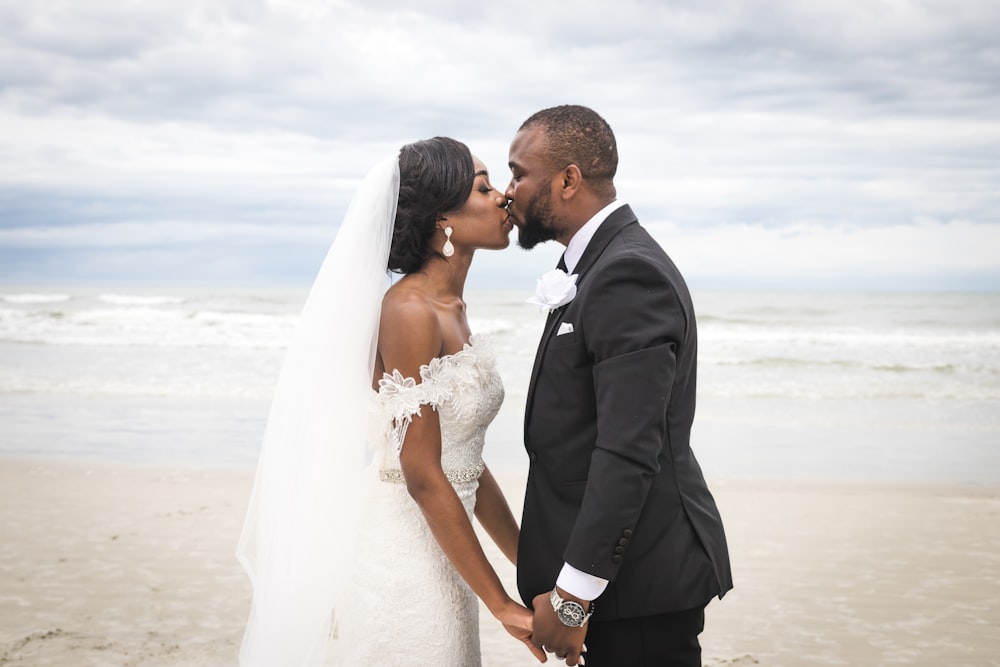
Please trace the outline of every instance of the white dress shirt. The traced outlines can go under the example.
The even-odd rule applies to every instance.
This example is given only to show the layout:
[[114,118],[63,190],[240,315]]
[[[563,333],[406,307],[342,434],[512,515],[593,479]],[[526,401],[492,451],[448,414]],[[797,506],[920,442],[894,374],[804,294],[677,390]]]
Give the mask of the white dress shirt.
[[626,205],[625,202],[614,200],[599,211],[575,233],[569,242],[563,256],[569,274],[573,273],[579,261],[594,235],[611,213]]
[[[582,227],[578,230],[570,240],[563,257],[568,273],[572,274],[588,245],[597,231],[610,214],[625,205],[625,202],[615,200],[600,210]],[[557,579],[556,585],[563,590],[576,597],[585,600],[594,600],[603,593],[609,581],[581,571],[565,562],[563,567]]]

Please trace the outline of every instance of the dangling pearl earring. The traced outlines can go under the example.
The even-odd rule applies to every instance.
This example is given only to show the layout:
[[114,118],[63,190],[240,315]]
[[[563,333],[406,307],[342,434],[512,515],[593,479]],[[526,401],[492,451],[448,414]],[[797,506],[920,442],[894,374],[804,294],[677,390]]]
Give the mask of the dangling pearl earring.
[[454,229],[450,226],[446,226],[444,230],[446,236],[446,240],[442,248],[442,254],[446,257],[450,257],[454,255],[455,250],[451,240],[450,240]]

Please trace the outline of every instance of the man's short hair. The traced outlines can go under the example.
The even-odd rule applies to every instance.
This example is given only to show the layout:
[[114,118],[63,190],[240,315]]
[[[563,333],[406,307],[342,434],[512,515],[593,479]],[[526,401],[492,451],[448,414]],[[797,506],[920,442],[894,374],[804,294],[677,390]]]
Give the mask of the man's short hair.
[[539,127],[547,138],[546,147],[547,161],[553,169],[561,169],[571,164],[578,165],[584,180],[612,182],[617,170],[618,155],[615,137],[608,123],[592,109],[577,105],[562,105],[538,111],[521,124],[520,131],[532,127]]

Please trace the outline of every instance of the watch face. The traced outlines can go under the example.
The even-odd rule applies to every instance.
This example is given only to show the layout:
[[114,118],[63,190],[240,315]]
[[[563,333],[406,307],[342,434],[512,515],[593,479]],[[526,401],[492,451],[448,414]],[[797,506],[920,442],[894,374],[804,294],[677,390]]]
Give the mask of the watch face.
[[578,603],[571,601],[565,601],[560,607],[558,611],[558,615],[562,623],[568,626],[578,627],[584,622],[585,614],[583,607]]

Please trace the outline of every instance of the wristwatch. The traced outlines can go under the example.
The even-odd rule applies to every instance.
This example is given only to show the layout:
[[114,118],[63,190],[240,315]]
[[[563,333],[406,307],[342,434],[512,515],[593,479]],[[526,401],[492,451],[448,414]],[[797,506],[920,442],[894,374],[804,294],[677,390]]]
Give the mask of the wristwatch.
[[582,605],[574,601],[563,599],[554,587],[550,594],[550,602],[557,616],[562,623],[569,627],[582,627],[592,615],[594,611],[595,605],[593,601],[590,602],[589,608],[589,612],[585,611]]

